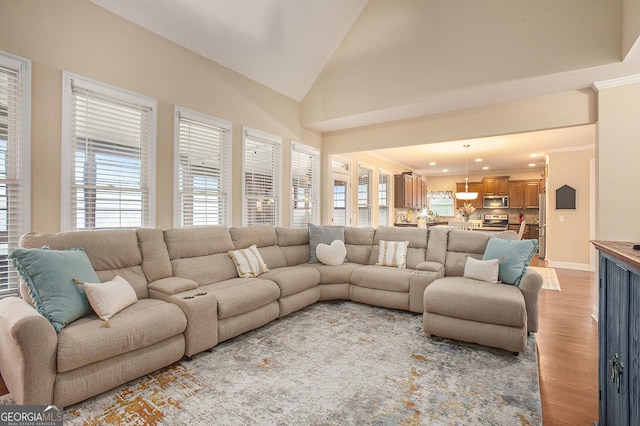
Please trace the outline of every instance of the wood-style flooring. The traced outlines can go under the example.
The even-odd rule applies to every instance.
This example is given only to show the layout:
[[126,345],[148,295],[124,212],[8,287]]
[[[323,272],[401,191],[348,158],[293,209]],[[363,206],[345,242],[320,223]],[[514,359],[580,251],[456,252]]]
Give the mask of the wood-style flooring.
[[[556,269],[562,291],[541,290],[539,310],[539,331],[536,336],[538,345],[540,386],[544,424],[548,426],[559,425],[591,425],[598,417],[597,354],[597,322],[591,317],[593,304],[592,283],[595,273],[563,269]],[[8,393],[0,376],[0,395]],[[531,265],[545,266],[543,261],[534,260]]]

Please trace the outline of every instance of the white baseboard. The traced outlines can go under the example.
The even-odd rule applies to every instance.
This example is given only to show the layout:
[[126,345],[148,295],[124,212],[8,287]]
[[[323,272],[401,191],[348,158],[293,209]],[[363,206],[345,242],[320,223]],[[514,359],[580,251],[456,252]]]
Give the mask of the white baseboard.
[[581,270],[586,271],[590,271],[590,265],[588,264],[577,263],[567,262],[558,262],[549,260],[548,262],[547,260],[547,266],[550,267],[568,269]]

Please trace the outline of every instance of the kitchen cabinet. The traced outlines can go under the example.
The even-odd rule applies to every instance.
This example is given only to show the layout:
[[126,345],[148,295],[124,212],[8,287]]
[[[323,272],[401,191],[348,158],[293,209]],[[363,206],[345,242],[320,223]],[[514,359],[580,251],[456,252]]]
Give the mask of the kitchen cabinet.
[[[474,200],[467,201],[477,209],[482,209],[483,207],[484,186],[483,182],[468,182],[468,192],[478,192],[478,197]],[[465,182],[458,183],[456,183],[456,193],[461,192],[465,192]],[[462,207],[465,202],[464,200],[456,200],[456,209]]]
[[487,177],[483,178],[484,195],[494,195],[498,196],[503,195],[508,195],[509,188],[508,187],[509,183],[508,176],[503,176],[499,177]]
[[632,248],[632,243],[601,241],[593,241],[594,246],[599,250],[599,304],[598,341],[599,413],[599,425],[640,425],[640,405],[636,402],[640,401],[640,263],[636,252]]
[[407,172],[400,174],[394,175],[394,208],[402,208],[421,209],[426,207],[426,183],[422,180],[421,176]]
[[509,206],[513,209],[537,209],[539,206],[540,180],[515,180],[509,182]]
[[539,208],[539,191],[540,183],[538,179],[534,181],[527,181],[525,187],[525,208]]
[[509,204],[510,208],[515,209],[525,209],[525,181],[510,181],[509,184]]

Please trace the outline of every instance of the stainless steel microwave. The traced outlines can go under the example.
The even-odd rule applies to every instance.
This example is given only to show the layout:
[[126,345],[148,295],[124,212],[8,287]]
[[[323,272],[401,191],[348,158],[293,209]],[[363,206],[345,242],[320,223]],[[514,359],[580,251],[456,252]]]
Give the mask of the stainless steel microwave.
[[483,203],[483,207],[486,209],[505,209],[509,208],[509,196],[484,196]]

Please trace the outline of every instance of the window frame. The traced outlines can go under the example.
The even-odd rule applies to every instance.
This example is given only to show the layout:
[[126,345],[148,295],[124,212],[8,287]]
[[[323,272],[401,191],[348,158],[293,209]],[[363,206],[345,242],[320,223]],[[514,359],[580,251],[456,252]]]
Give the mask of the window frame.
[[[386,208],[387,212],[386,218],[387,220],[387,224],[381,226],[392,226],[392,220],[391,215],[393,206],[391,202],[393,194],[393,174],[383,169],[378,169],[377,178],[377,197],[378,217],[377,221],[379,227],[381,224],[380,216],[381,209]],[[380,189],[381,181],[380,176],[383,175],[387,177],[386,182],[386,204],[381,204]]]
[[[7,190],[7,257],[14,249],[19,247],[19,241],[20,237],[30,231],[31,225],[31,130],[31,93],[32,65],[30,60],[4,51],[0,51],[0,66],[15,71],[18,77],[18,92],[17,123],[16,127],[17,135],[14,147],[10,146],[13,141],[7,137],[7,154],[17,160],[12,164],[15,174],[6,177],[8,186],[13,179],[16,188],[16,195],[17,201],[9,202],[10,194]],[[1,261],[6,262],[7,280],[7,289],[0,289],[0,298],[19,295],[19,277],[17,271],[11,265],[7,258]],[[10,205],[19,205],[18,214],[9,214]],[[20,218],[17,224],[10,223],[11,216]],[[9,154],[12,149],[15,154]]]
[[246,155],[247,143],[247,139],[251,138],[268,143],[272,144],[277,147],[277,153],[276,158],[278,162],[272,169],[278,173],[274,176],[277,180],[273,186],[277,200],[276,204],[277,208],[277,214],[275,220],[274,226],[282,226],[282,206],[283,190],[282,192],[283,180],[282,166],[283,164],[283,138],[273,134],[251,128],[247,126],[243,126],[242,133],[242,196],[243,203],[242,208],[242,226],[249,226],[262,223],[248,223],[248,211],[246,203],[249,199],[247,195],[247,184],[246,180],[247,174],[247,160]]
[[224,194],[225,202],[225,212],[222,226],[230,226],[232,222],[232,141],[233,139],[232,122],[183,107],[175,105],[174,110],[174,177],[173,175],[174,191],[173,222],[175,227],[186,226],[182,224],[182,212],[180,186],[180,119],[183,117],[189,120],[211,126],[222,128],[227,132],[226,145],[226,157],[222,160],[225,164],[226,168],[222,190]]
[[[356,225],[359,227],[373,226],[374,220],[374,206],[377,207],[376,202],[377,197],[374,192],[375,184],[375,167],[358,161],[357,172],[357,188],[356,192],[357,210],[357,216]],[[366,196],[367,194],[367,204],[361,204],[360,194],[362,193],[360,189],[360,176],[361,170],[365,170],[369,173],[368,179]],[[360,211],[362,209],[368,209],[369,212],[368,217],[368,224],[361,225],[360,218],[361,220]],[[365,206],[367,207],[360,207]]]
[[320,193],[320,150],[305,144],[299,142],[291,141],[290,160],[291,197],[290,227],[296,227],[294,219],[296,199],[294,192],[295,185],[294,184],[294,155],[297,153],[313,156],[312,162],[313,162],[311,173],[312,173],[312,179],[311,186],[312,196],[310,200],[311,220],[309,223],[320,225],[320,204],[321,200]]
[[[147,200],[146,223],[144,219],[144,212],[141,227],[155,227],[156,215],[156,160],[157,130],[157,100],[149,97],[79,75],[63,71],[62,98],[62,132],[61,155],[61,228],[63,232],[77,230],[77,224],[72,223],[72,199],[71,190],[73,182],[72,158],[75,154],[71,152],[72,116],[72,93],[74,83],[86,90],[93,91],[101,95],[111,97],[126,102],[135,103],[150,108],[149,141],[146,169]],[[127,229],[124,227],[116,227],[115,229]],[[96,228],[80,228],[88,230]]]

